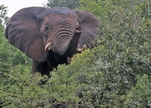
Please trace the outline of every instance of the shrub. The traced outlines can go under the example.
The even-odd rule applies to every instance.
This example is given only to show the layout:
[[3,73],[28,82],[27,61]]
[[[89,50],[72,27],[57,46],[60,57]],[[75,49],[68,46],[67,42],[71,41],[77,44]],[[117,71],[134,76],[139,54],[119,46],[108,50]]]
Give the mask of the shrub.
[[[99,0],[81,0],[81,9],[90,11],[94,14],[100,19],[101,23],[99,31],[99,35],[97,41],[97,47],[92,50],[88,50],[84,51],[80,54],[76,55],[70,65],[67,66],[63,65],[59,65],[58,69],[51,72],[51,78],[43,85],[38,84],[41,80],[45,80],[48,78],[46,76],[40,77],[39,74],[31,75],[29,73],[30,66],[29,63],[30,59],[27,59],[24,54],[22,54],[18,51],[7,44],[5,38],[1,45],[0,50],[1,50],[0,54],[1,58],[0,65],[4,67],[0,67],[0,71],[2,74],[1,78],[0,101],[3,104],[0,106],[10,107],[8,106],[15,107],[64,107],[75,108],[73,107],[88,108],[98,108],[115,107],[119,108],[136,107],[149,107],[151,98],[149,88],[150,90],[151,60],[151,50],[150,46],[151,28],[151,21],[148,9],[149,9],[150,3],[149,1],[139,0],[134,1],[124,0],[109,0],[105,1]],[[15,63],[11,61],[16,60],[17,58],[20,62]],[[4,38],[0,37],[0,41]]]

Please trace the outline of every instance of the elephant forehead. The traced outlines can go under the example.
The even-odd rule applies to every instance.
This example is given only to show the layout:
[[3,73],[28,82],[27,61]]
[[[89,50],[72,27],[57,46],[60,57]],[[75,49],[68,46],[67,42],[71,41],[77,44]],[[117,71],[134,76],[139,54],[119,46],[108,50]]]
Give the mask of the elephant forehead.
[[64,24],[62,25],[66,24],[64,25],[68,24],[70,26],[74,26],[78,24],[76,17],[75,17],[72,15],[71,14],[67,15],[61,15],[55,14],[57,15],[52,15],[46,18],[45,17],[46,24],[51,25],[52,26],[62,24],[60,25]]

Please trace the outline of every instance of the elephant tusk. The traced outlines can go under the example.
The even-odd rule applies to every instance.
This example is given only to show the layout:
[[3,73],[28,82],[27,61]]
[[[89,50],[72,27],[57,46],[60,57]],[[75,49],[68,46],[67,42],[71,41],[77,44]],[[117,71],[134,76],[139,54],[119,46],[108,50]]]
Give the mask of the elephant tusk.
[[50,41],[49,43],[47,43],[44,50],[47,51],[49,51],[51,48],[50,49],[51,43]]
[[86,45],[84,44],[82,48],[77,48],[77,52],[80,53],[85,50],[86,50]]

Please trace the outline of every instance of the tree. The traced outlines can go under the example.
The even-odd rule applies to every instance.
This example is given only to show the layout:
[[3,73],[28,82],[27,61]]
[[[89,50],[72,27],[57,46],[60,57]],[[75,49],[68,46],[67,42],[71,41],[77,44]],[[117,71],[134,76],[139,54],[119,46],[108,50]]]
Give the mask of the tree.
[[7,11],[7,7],[3,6],[5,5],[0,5],[0,24],[2,24],[2,25],[6,23],[8,19],[7,15],[6,17]]
[[79,6],[79,4],[80,0],[48,0],[48,4],[47,2],[46,7],[52,8],[53,7],[57,6],[64,7],[68,7],[72,9],[80,7]]

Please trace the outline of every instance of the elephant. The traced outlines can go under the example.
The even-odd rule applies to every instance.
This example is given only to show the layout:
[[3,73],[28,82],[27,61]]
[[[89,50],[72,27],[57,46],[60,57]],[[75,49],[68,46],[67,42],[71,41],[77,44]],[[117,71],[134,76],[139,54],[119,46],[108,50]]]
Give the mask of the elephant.
[[75,10],[65,7],[55,7],[51,8],[39,7],[27,7],[21,9],[14,14],[9,20],[6,25],[5,34],[5,36],[9,43],[14,46],[21,50],[24,53],[30,58],[32,59],[32,66],[31,73],[40,72],[42,76],[43,75],[50,75],[50,72],[60,64],[69,64],[73,55],[82,51],[87,48],[92,49],[95,45],[95,38],[97,37],[97,33],[100,23],[100,22],[97,17],[96,17],[92,14],[86,11],[80,10]]

